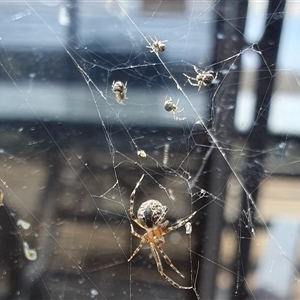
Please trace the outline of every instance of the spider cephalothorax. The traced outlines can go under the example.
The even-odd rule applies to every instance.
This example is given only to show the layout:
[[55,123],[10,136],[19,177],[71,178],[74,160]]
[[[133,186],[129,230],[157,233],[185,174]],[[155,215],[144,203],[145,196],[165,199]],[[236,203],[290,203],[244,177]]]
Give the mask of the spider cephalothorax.
[[143,174],[130,195],[130,206],[129,213],[132,220],[147,232],[143,235],[141,235],[135,231],[131,223],[131,234],[141,239],[140,243],[128,260],[129,261],[139,252],[144,244],[149,244],[151,249],[152,254],[155,260],[159,274],[163,277],[171,284],[175,287],[181,289],[192,289],[192,286],[186,287],[178,284],[164,273],[163,268],[159,254],[163,257],[167,264],[179,275],[184,278],[184,276],[173,264],[171,260],[163,250],[161,246],[163,245],[165,241],[163,236],[170,232],[183,226],[198,212],[196,211],[188,216],[172,225],[169,226],[169,221],[164,219],[168,210],[168,207],[163,205],[157,200],[152,199],[144,202],[137,211],[137,218],[133,211],[136,190],[139,186],[144,176]]

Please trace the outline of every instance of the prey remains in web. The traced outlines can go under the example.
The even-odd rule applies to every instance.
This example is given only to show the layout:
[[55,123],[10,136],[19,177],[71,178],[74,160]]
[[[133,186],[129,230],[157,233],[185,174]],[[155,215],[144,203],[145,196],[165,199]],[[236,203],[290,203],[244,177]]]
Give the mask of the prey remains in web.
[[198,211],[198,210],[172,225],[169,225],[169,221],[164,219],[168,210],[168,206],[163,206],[159,201],[151,199],[142,203],[137,212],[137,218],[133,210],[136,192],[144,177],[144,173],[137,183],[130,196],[130,206],[129,213],[132,220],[147,232],[143,235],[141,235],[135,231],[131,223],[131,234],[141,239],[140,243],[128,260],[128,262],[140,251],[144,244],[149,244],[151,249],[152,254],[155,260],[159,274],[168,282],[178,289],[193,289],[193,286],[183,286],[177,283],[165,274],[163,268],[160,255],[164,258],[165,262],[178,274],[184,279],[184,276],[173,264],[171,260],[161,247],[165,242],[164,235],[185,225]]
[[127,87],[127,82],[125,82],[125,84],[121,81],[113,81],[111,89],[112,89],[112,91],[116,96],[116,101],[120,104],[125,104],[122,102],[126,99]]

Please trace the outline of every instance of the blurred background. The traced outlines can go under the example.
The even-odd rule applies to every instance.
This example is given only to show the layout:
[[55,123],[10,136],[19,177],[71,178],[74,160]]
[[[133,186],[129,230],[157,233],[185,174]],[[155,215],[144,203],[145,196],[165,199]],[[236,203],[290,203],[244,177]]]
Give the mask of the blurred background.
[[[300,299],[299,271],[300,193],[300,117],[300,66],[299,59],[300,1],[183,1],[154,0],[150,1],[0,1],[0,182],[4,197],[0,212],[0,299]],[[164,250],[186,279],[181,278],[162,260],[165,273],[181,285],[194,287],[190,290],[177,290],[160,276],[149,247],[144,247],[129,264],[127,260],[140,242],[130,234],[129,197],[142,173],[145,177],[137,192],[134,211],[147,199],[157,199],[169,208],[166,218],[173,223],[200,208],[192,221],[192,233],[187,235],[184,227],[165,236]],[[203,71],[210,71],[217,77],[212,84],[200,88],[190,85],[183,73],[196,78],[194,66]],[[120,105],[111,89],[113,81],[127,82],[126,100]],[[154,53],[148,48],[156,38],[166,44],[165,52]],[[164,101],[171,98],[178,107],[177,115],[164,110]],[[140,235],[146,231],[133,224]]]

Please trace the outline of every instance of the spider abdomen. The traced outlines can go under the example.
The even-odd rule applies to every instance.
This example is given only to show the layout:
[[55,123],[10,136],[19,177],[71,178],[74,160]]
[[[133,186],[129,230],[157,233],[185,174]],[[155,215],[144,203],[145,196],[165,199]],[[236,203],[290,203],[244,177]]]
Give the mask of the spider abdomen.
[[213,76],[214,75],[209,73],[205,75],[202,80],[205,85],[209,85],[214,81],[215,77]]
[[165,216],[168,209],[167,207],[162,205],[159,201],[155,200],[148,200],[142,204],[138,210],[137,215],[137,217],[146,227],[151,228],[159,222],[163,221],[164,217]]

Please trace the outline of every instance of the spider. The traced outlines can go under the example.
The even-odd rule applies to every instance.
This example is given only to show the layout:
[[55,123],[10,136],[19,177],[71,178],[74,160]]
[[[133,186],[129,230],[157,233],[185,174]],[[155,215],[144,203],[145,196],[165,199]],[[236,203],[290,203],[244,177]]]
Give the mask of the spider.
[[163,52],[165,51],[165,45],[164,43],[168,41],[166,40],[162,41],[158,41],[156,37],[154,37],[154,39],[151,37],[150,37],[152,41],[153,42],[151,46],[146,46],[146,48],[150,48],[151,49],[150,51],[151,53],[156,52],[154,53]]
[[168,282],[178,289],[192,289],[192,286],[187,287],[185,286],[181,286],[165,274],[159,254],[163,257],[167,264],[179,275],[184,278],[184,276],[173,264],[171,260],[163,250],[161,245],[165,244],[164,235],[185,225],[198,211],[198,210],[186,217],[169,226],[169,221],[164,219],[168,210],[168,206],[163,206],[159,201],[151,199],[141,204],[137,212],[137,218],[133,211],[135,196],[136,191],[144,178],[144,173],[137,183],[130,196],[130,206],[129,213],[132,220],[147,232],[143,235],[141,235],[135,231],[131,223],[131,234],[141,239],[140,243],[132,254],[128,261],[128,262],[140,251],[144,244],[149,244],[151,249],[152,254],[155,260],[159,274]]
[[116,96],[116,101],[121,104],[123,104],[123,100],[126,99],[127,85],[127,81],[124,85],[124,83],[120,81],[113,81],[111,89],[112,89],[112,91]]
[[[195,65],[194,68],[194,69],[197,74],[198,75],[194,78],[187,75],[183,73],[184,76],[188,78],[189,83],[193,86],[197,86],[199,91],[202,86],[202,85],[206,86],[211,84],[217,77],[218,74],[217,73],[214,75],[213,71],[203,71],[199,70]],[[196,81],[196,83],[195,83],[190,80]]]
[[[165,100],[164,105],[165,110],[169,112],[172,112],[173,116],[174,119],[177,120],[185,120],[185,118],[179,118],[175,115],[183,111],[185,109],[178,110],[178,106],[177,106],[179,102],[179,99],[175,105],[172,101],[172,98],[169,98],[171,99]],[[165,98],[167,99],[167,97]]]

